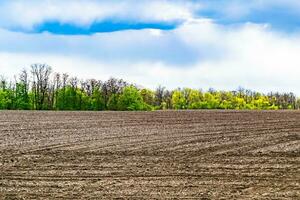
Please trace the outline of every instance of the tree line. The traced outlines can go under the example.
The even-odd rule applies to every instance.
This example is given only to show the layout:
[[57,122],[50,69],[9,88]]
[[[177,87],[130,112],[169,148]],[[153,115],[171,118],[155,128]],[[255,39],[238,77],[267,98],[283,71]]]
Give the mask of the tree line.
[[13,81],[9,81],[0,75],[0,109],[15,110],[92,110],[96,111],[105,110],[149,110],[172,109],[247,109],[251,110],[258,109],[268,110],[285,109],[299,109],[300,105],[300,99],[296,97],[293,93],[278,93],[278,92],[266,94],[240,88],[235,91],[218,91],[211,89],[205,91],[188,88],[169,90],[164,87],[160,86],[154,91],[131,84],[121,79],[111,78],[105,82],[95,79],[81,80],[76,77],[71,77],[67,74],[53,73],[51,67],[45,64],[32,64],[30,71],[22,70],[19,75],[15,77]]

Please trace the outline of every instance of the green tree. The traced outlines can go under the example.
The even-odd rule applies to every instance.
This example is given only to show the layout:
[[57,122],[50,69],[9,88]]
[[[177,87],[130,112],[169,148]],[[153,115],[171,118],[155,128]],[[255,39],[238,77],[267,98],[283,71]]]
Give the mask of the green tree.
[[148,89],[143,89],[141,90],[140,91],[140,95],[141,95],[143,100],[146,104],[154,106],[155,104],[155,93],[152,91]]
[[23,70],[19,75],[19,78],[12,82],[8,82],[4,77],[0,75],[0,109],[22,109],[43,110],[47,109],[52,110],[106,110],[144,110],[163,109],[252,109],[262,109],[266,110],[287,109],[300,109],[300,100],[292,93],[283,93],[273,92],[266,94],[240,88],[235,91],[217,91],[211,88],[206,92],[189,88],[170,90],[160,86],[154,91],[147,89],[138,90],[135,86],[128,86],[129,84],[121,79],[112,78],[104,82],[95,79],[81,80],[74,77],[70,78],[68,74],[61,75],[56,73],[52,74],[52,68],[45,64],[35,64],[31,66],[31,77],[30,81],[27,71]]
[[79,88],[75,89],[70,86],[66,86],[65,88],[61,89],[57,92],[57,97],[56,108],[59,110],[80,110],[82,109],[81,106],[84,105],[83,107],[87,110],[91,107],[87,105],[89,102],[85,96],[87,96],[85,94],[83,95],[81,90]]
[[111,94],[111,95],[108,100],[107,104],[107,108],[108,110],[112,110],[114,111],[119,110],[119,104],[118,106],[119,102],[119,95],[117,94]]
[[0,90],[0,109],[9,109],[11,104],[12,103],[10,98],[9,97],[8,91],[6,90]]
[[105,103],[103,97],[99,88],[98,88],[94,90],[92,95],[91,98],[91,110],[100,111],[100,110],[104,110],[105,108]]
[[15,101],[16,107],[17,109],[26,110],[30,109],[30,106],[29,95],[27,91],[27,87],[26,85],[21,83],[17,83],[16,86],[16,92]]
[[118,103],[118,106],[120,110],[151,110],[152,108],[152,107],[144,102],[142,97],[138,89],[132,86],[128,86],[123,89],[123,93],[120,95]]

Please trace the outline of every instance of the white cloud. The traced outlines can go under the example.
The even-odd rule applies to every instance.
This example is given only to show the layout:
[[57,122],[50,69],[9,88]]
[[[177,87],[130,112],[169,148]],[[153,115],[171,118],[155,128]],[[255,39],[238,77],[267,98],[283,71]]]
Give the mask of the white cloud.
[[[1,51],[0,56],[1,63],[0,74],[4,73],[10,75],[17,72],[23,67],[36,62],[47,63],[53,66],[56,71],[67,72],[85,78],[92,78],[106,79],[112,76],[119,77],[149,87],[154,88],[159,84],[172,88],[183,86],[196,88],[201,87],[206,89],[212,87],[219,89],[235,89],[240,86],[265,92],[270,91],[293,91],[300,95],[299,75],[300,71],[300,49],[299,45],[300,35],[289,36],[276,33],[263,26],[249,24],[238,27],[224,27],[208,21],[195,21],[186,23],[176,30],[157,33],[150,30],[136,31],[126,31],[113,34],[100,34],[93,36],[78,37],[74,42],[78,44],[77,49],[82,48],[81,55],[76,53],[64,54],[52,52],[44,52],[42,47],[39,53],[35,52],[27,53],[27,51],[18,53]],[[159,42],[163,43],[169,40],[175,43],[169,49],[176,49],[179,42],[197,55],[205,55],[192,62],[186,62],[176,65],[161,57],[149,59],[149,51],[144,51],[137,46],[133,45],[136,41],[142,42],[139,38],[143,38],[143,48],[152,48]],[[110,56],[117,60],[86,56],[83,52],[88,51],[91,44],[94,40],[99,51],[108,46],[100,44],[104,41],[109,41],[117,53],[110,52]],[[132,57],[128,59],[118,59],[118,54],[124,53],[125,55],[130,56],[127,51],[141,52],[138,57]],[[122,45],[118,44],[124,37],[126,41]],[[34,37],[26,44],[34,43]],[[152,39],[159,36],[159,40]],[[57,43],[68,44],[61,41]],[[187,57],[183,53],[182,57]],[[48,37],[44,35],[39,37]]]
[[36,25],[51,21],[56,21],[60,23],[68,23],[83,27],[87,27],[98,21],[105,21],[150,22],[148,23],[163,22],[185,21],[202,18],[201,15],[202,12],[208,12],[228,20],[238,19],[253,14],[258,11],[264,11],[271,15],[273,7],[277,10],[281,9],[285,12],[293,13],[295,16],[299,16],[300,3],[299,0],[254,0],[250,1],[238,0],[234,0],[230,1],[226,0],[197,1],[191,0],[122,0],[124,1],[114,0],[107,1],[99,0],[10,0],[0,1],[0,27],[10,29],[23,29],[29,31],[33,29]]
[[0,2],[0,26],[7,28],[22,28],[26,30],[30,30],[34,28],[34,26],[47,21],[57,21],[61,23],[69,23],[86,27],[97,21],[109,20],[118,21],[126,20],[136,22],[164,22],[189,19],[193,17],[193,12],[199,8],[198,3],[192,3],[188,1],[183,1],[179,0],[175,1],[165,0],[131,0],[123,1],[113,0],[109,1],[93,0],[29,0],[16,0],[12,1],[8,1]]
[[[6,47],[0,50],[0,74],[6,74],[10,76],[16,73],[23,67],[37,62],[46,63],[53,66],[56,71],[67,72],[80,77],[106,79],[112,76],[119,77],[154,89],[159,83],[170,88],[182,87],[205,88],[213,87],[217,89],[235,89],[240,86],[264,92],[271,91],[292,91],[300,95],[299,75],[300,71],[300,35],[285,35],[271,31],[268,27],[252,24],[248,24],[237,27],[229,27],[217,25],[210,21],[194,20],[184,24],[176,30],[158,32],[151,30],[142,30],[117,32],[113,34],[98,34],[91,36],[57,36],[46,34],[35,36],[28,36],[20,34],[11,41],[9,45],[17,45],[26,38],[24,44],[19,46],[23,51],[5,51]],[[184,52],[191,52],[195,59],[191,61],[185,60],[180,63],[176,63],[169,61],[179,59],[171,56],[174,50],[176,56],[189,57]],[[52,49],[43,48],[46,42],[56,42]],[[93,57],[93,51],[97,51],[104,47],[105,56],[95,53]],[[30,48],[38,44],[41,46],[30,52]],[[8,38],[15,33],[7,32],[4,38]],[[186,48],[182,55],[177,52],[181,48]],[[162,56],[154,57],[150,54],[159,55],[162,52]],[[79,51],[73,52],[73,47]],[[23,46],[28,45],[29,50]],[[60,46],[65,47],[59,51]],[[163,51],[171,51],[167,54]],[[18,41],[17,37],[22,38]]]
[[[249,1],[241,0],[213,0],[211,1],[204,1],[202,4],[202,11],[208,10],[222,17],[222,19],[238,19],[252,14],[255,15],[255,13],[259,11],[266,12],[272,16],[272,9],[281,10],[285,12],[293,13],[295,15],[300,16],[299,12],[300,6],[300,0],[253,0]],[[274,14],[274,18],[279,17],[278,12]]]
[[22,52],[39,54],[42,53],[68,55],[83,57],[97,58],[99,60],[119,60],[119,62],[130,62],[145,61],[162,60],[165,62],[176,64],[176,63],[180,64],[187,61],[192,62],[198,58],[197,52],[190,48],[190,45],[180,39],[180,35],[175,34],[171,31],[162,31],[150,29],[121,31],[110,33],[102,33],[91,35],[71,36],[55,35],[47,33],[39,34],[27,34],[18,32],[18,33],[0,29],[0,51],[13,52]]

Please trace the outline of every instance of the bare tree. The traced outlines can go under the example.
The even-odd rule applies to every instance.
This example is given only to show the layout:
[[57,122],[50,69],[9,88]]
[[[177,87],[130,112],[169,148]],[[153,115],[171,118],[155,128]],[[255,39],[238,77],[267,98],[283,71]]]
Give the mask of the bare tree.
[[35,64],[31,65],[31,71],[33,78],[33,86],[34,98],[35,108],[38,110],[45,109],[45,102],[47,98],[48,87],[49,85],[49,80],[52,70],[53,69],[49,66],[45,64]]
[[164,98],[165,87],[159,86],[158,87],[155,92],[155,102],[156,106],[161,106],[162,102],[163,102]]
[[1,75],[0,78],[0,88],[3,90],[5,90],[7,86],[7,81],[5,77]]
[[22,104],[20,105],[16,105],[23,109],[29,109],[29,80],[28,73],[26,69],[23,69],[20,74],[19,76],[19,80],[17,81],[16,79],[16,96],[17,104]]
[[70,103],[72,102],[72,109],[76,109],[77,99],[77,95],[78,83],[79,81],[77,77],[71,77],[70,80],[69,79],[72,94],[71,99],[72,97],[71,102],[67,102]]
[[64,73],[62,76],[62,96],[63,94],[62,99],[62,107],[65,108],[66,100],[66,89],[69,76],[67,73]]
[[29,90],[29,80],[28,73],[26,69],[23,69],[20,74],[19,76],[19,80],[22,85],[23,83],[24,89],[24,93],[28,94]]
[[129,84],[125,81],[122,79],[110,78],[109,80],[105,81],[102,85],[102,95],[104,100],[105,108],[107,108],[107,106],[109,99],[113,94],[117,94],[117,95],[121,93],[124,87],[128,86]]
[[54,78],[54,85],[55,89],[53,90],[56,91],[52,94],[54,95],[53,100],[54,101],[53,104],[53,108],[57,109],[58,99],[59,90],[60,90],[62,82],[61,84],[61,75],[59,73],[55,73]]

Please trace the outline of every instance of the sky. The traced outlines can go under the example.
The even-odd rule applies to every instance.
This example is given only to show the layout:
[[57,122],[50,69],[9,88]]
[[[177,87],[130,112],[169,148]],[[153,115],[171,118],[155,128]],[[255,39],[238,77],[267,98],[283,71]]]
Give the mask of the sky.
[[300,93],[300,0],[294,0],[143,0],[9,0],[0,0],[0,74],[9,78],[18,73],[24,68],[29,69],[32,63],[45,63],[51,66],[57,72],[66,73],[83,78],[93,78],[105,80],[111,77],[122,78],[130,82],[154,89],[159,85],[172,89],[179,87],[204,88],[202,89],[214,88],[220,90],[232,90],[242,87],[266,93],[272,91]]

